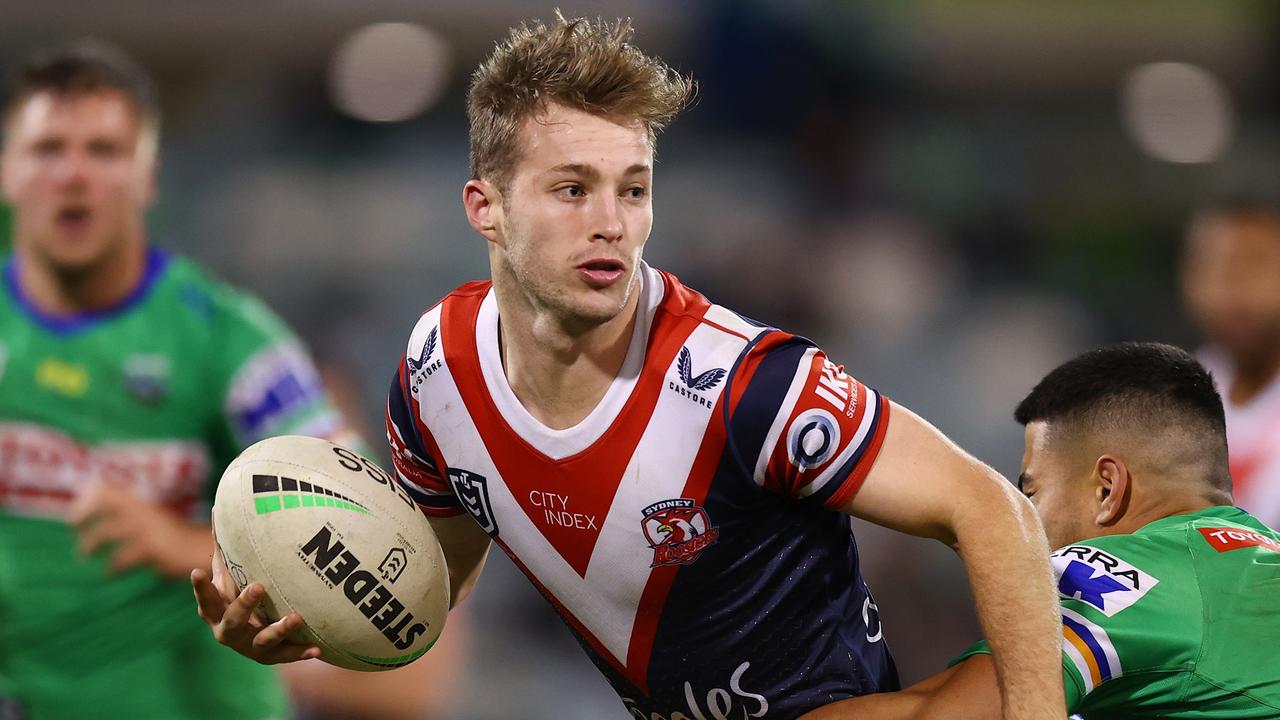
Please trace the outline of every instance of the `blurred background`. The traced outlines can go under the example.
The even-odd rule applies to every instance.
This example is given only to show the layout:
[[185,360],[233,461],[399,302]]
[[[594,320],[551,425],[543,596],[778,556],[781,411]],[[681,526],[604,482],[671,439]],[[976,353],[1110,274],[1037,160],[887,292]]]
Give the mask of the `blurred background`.
[[[823,2],[812,0],[594,2],[560,1],[565,15],[633,16],[640,46],[700,80],[699,103],[660,138],[649,260],[726,306],[814,339],[858,377],[933,421],[960,444],[1011,477],[1017,475],[1022,439],[1011,410],[1043,373],[1075,353],[1108,341],[1138,339],[1197,344],[1176,292],[1179,247],[1193,203],[1243,159],[1272,153],[1280,98],[1280,5],[1266,2]],[[468,174],[464,96],[469,73],[511,25],[526,17],[551,18],[553,5],[510,0],[313,2],[0,2],[0,65],[42,47],[89,35],[114,42],[135,55],[159,82],[164,113],[160,202],[152,215],[152,238],[263,297],[303,334],[375,442],[390,374],[418,315],[457,284],[488,275],[483,241],[467,226],[459,198]],[[495,554],[468,606],[473,628],[466,681],[455,688],[454,719],[624,718],[626,712],[550,610],[501,554]],[[933,673],[979,636],[962,568],[950,550],[857,524],[863,560],[905,683]]]

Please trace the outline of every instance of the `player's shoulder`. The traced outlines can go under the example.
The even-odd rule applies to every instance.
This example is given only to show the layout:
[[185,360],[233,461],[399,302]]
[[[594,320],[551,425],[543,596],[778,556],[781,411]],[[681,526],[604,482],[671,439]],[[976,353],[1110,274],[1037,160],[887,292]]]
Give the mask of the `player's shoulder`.
[[492,281],[469,281],[452,290],[421,313],[410,332],[405,353],[410,357],[415,357],[429,346],[432,351],[439,344],[441,319],[446,309],[462,316],[472,315],[488,296],[492,289]]
[[180,255],[169,254],[165,286],[173,303],[192,318],[207,322],[225,332],[237,332],[266,337],[284,336],[289,334],[287,326],[262,300],[252,293],[220,277],[191,259]]
[[684,284],[673,274],[667,271],[645,267],[651,276],[653,286],[661,288],[661,297],[657,310],[668,315],[687,317],[715,332],[749,343],[748,357],[762,356],[770,350],[788,341],[798,341],[812,345],[809,341],[740,313],[726,306],[713,302],[696,290]]
[[1175,525],[1165,524],[1128,534],[1105,536],[1079,541],[1051,552],[1051,559],[1064,609],[1081,613],[1083,617],[1110,626],[1117,622],[1143,623],[1152,617],[1171,622],[1185,622],[1190,626],[1198,623],[1201,598],[1195,565],[1187,544],[1184,530]]

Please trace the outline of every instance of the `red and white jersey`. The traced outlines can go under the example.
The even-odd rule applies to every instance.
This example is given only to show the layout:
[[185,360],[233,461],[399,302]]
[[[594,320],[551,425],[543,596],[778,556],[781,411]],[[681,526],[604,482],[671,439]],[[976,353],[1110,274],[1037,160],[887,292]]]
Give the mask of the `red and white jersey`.
[[428,516],[471,515],[556,607],[630,709],[646,718],[790,717],[845,697],[897,688],[897,676],[879,625],[878,612],[862,580],[849,518],[835,510],[854,495],[876,457],[888,423],[889,402],[842,371],[807,340],[750,322],[683,286],[673,276],[643,266],[638,314],[623,367],[595,409],[577,427],[549,429],[524,409],[507,382],[499,354],[497,302],[490,283],[464,284],[419,319],[393,382],[388,404],[388,433],[398,477]]
[[1224,405],[1230,468],[1235,504],[1253,515],[1269,526],[1274,527],[1280,524],[1280,378],[1276,378],[1262,391],[1246,404],[1238,405],[1229,401],[1229,390],[1234,380],[1235,368],[1229,357],[1219,349],[1210,347],[1202,350],[1197,357],[1213,376]]

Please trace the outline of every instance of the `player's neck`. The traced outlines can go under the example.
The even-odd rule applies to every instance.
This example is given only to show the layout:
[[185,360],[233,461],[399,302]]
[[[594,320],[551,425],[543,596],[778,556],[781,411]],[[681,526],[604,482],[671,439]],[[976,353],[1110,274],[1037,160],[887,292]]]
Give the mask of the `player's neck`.
[[586,328],[569,328],[552,313],[517,302],[503,302],[503,293],[499,292],[499,341],[504,371],[513,392],[528,412],[545,425],[556,430],[573,427],[586,418],[599,403],[618,374],[626,357],[638,313],[638,292],[634,292],[625,309],[609,321]]
[[146,265],[146,244],[140,240],[125,245],[116,251],[107,253],[100,260],[81,270],[65,271],[35,252],[23,249],[23,243],[19,242],[16,254],[18,283],[25,298],[38,310],[49,315],[63,316],[113,307],[127,298],[143,279]]

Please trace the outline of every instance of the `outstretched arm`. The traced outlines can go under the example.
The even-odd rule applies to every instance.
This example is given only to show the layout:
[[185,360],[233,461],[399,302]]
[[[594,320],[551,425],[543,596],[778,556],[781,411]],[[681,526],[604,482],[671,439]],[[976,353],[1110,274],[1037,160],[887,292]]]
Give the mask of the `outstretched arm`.
[[875,694],[853,698],[825,706],[802,716],[800,720],[998,720],[1002,714],[1001,696],[996,677],[995,665],[990,655],[978,654],[946,670],[900,692]]
[[905,408],[893,404],[884,443],[864,483],[841,509],[858,517],[914,535],[939,539],[957,550],[969,573],[979,619],[994,653],[994,669],[1003,702],[1004,718],[1062,718],[1065,707],[1061,670],[1059,607],[1043,529],[1030,503],[998,473],[965,453],[928,423]]

